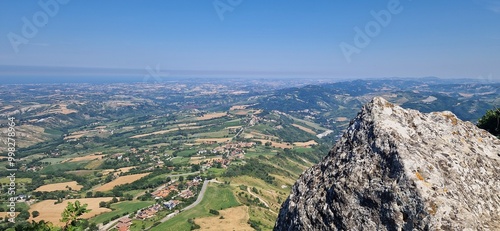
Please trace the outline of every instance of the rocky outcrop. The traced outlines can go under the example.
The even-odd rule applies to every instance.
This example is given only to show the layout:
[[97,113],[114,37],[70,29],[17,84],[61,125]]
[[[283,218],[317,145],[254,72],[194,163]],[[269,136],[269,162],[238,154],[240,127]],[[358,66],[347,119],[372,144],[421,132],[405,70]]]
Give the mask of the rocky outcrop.
[[377,96],[360,111],[341,138],[322,162],[305,171],[293,187],[291,194],[282,206],[274,230],[500,230],[500,140],[469,122],[463,122],[450,112],[437,112],[426,114],[413,110],[406,110],[392,104]]

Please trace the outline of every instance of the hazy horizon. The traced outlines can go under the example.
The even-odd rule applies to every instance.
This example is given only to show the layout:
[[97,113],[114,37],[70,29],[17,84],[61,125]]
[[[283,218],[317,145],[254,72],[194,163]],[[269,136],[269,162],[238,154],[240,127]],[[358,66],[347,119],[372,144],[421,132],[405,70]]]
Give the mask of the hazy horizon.
[[152,72],[167,76],[284,77],[319,78],[423,77],[493,79],[498,79],[500,68],[497,64],[500,51],[500,2],[487,0],[471,0],[448,3],[398,0],[382,0],[366,2],[345,2],[321,0],[313,3],[300,1],[231,1],[221,0],[192,2],[184,1],[152,1],[148,2],[114,1],[99,2],[95,1],[44,0],[40,1],[0,1],[0,34],[4,35],[0,42],[0,78],[27,76],[113,76],[146,75]]

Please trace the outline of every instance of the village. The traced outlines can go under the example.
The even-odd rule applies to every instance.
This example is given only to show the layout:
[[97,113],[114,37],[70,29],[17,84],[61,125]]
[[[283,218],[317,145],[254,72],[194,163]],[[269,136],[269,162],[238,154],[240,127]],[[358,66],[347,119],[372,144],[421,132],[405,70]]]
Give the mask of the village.
[[[173,211],[178,205],[188,202],[187,200],[196,196],[198,192],[198,187],[204,181],[200,176],[196,176],[191,180],[189,180],[184,183],[180,181],[173,180],[165,185],[160,187],[155,191],[150,194],[156,202],[155,204],[139,210],[134,214],[124,217],[120,218],[117,223],[114,227],[119,231],[129,231],[132,224],[133,219],[144,220],[152,218],[156,216],[159,211],[166,210]],[[175,214],[179,213],[179,209],[172,212]]]

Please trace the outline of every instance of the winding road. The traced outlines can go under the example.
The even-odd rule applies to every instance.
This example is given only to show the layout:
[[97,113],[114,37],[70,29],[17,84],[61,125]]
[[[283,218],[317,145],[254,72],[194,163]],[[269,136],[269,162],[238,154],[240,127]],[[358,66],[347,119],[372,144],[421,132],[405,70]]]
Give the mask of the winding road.
[[[210,182],[209,180],[205,180],[198,196],[195,202],[181,210],[181,212],[184,211],[191,209],[198,205],[202,200],[207,188],[209,182]],[[160,222],[163,223],[174,217],[174,216],[178,214],[176,212],[175,215],[171,215],[175,213],[173,213],[172,213],[163,218]]]

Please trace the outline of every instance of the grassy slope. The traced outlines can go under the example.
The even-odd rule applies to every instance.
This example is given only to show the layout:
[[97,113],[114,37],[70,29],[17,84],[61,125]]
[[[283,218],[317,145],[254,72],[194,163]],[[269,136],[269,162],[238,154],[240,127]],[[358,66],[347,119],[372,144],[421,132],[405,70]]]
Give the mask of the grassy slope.
[[193,209],[182,212],[170,220],[162,224],[151,229],[153,231],[161,231],[170,230],[175,231],[190,230],[190,225],[187,221],[188,219],[202,217],[215,216],[209,213],[210,208],[211,209],[219,210],[237,206],[239,205],[239,203],[234,196],[231,190],[228,186],[220,187],[216,185],[209,185],[209,186],[201,203]]

